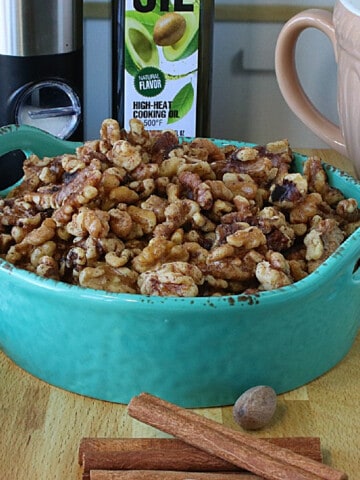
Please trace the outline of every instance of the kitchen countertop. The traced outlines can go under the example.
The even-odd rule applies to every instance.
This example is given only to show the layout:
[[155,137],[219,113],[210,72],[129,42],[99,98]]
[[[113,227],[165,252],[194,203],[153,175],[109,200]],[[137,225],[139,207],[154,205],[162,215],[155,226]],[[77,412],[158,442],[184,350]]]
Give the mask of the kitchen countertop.
[[[159,437],[167,435],[128,417],[125,405],[100,401],[67,392],[37,379],[14,364],[4,353],[0,353],[0,480],[76,480],[81,479],[77,456],[81,437]],[[248,434],[265,437],[296,436],[318,436],[321,440],[324,462],[348,473],[350,480],[358,480],[360,476],[360,440],[359,429],[360,407],[360,334],[350,351],[342,361],[330,371],[305,386],[278,396],[278,409],[270,425],[260,431]],[[293,149],[308,154],[317,154],[325,161],[354,175],[354,170],[346,159],[330,150],[315,150]],[[231,406],[221,408],[197,409],[198,412],[235,429],[240,429],[233,420]]]

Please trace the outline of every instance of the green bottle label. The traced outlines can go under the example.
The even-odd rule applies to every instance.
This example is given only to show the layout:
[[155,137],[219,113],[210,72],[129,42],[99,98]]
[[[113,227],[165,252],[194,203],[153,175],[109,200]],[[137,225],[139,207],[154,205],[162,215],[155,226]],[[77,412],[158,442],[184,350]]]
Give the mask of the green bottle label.
[[133,118],[141,119],[148,130],[174,129],[179,136],[196,136],[196,111],[198,80],[198,60],[200,13],[200,0],[126,0],[126,5],[124,22],[125,39],[124,118],[124,127]]

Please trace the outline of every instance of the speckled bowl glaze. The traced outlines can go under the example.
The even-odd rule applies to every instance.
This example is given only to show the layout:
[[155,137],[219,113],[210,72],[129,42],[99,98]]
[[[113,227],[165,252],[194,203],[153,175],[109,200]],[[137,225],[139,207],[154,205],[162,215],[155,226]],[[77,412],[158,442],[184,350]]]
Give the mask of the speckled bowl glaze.
[[[334,367],[349,350],[360,327],[360,271],[358,267],[360,255],[360,228],[340,246],[337,252],[312,274],[293,285],[255,295],[203,298],[167,298],[125,294],[115,294],[72,286],[39,277],[0,260],[0,348],[17,364],[30,373],[51,384],[76,393],[112,402],[127,403],[133,396],[145,391],[186,407],[206,407],[232,404],[244,390],[258,384],[271,385],[278,394],[304,385]],[[327,167],[330,183],[360,202],[360,183],[332,167]],[[295,169],[300,171],[304,158],[295,154]]]

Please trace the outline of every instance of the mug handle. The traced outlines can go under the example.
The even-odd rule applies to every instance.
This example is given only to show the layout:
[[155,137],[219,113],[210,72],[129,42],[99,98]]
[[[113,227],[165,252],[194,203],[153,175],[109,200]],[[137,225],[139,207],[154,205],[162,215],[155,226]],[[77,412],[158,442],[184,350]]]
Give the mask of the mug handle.
[[301,33],[308,28],[314,28],[319,30],[325,34],[331,41],[337,61],[337,56],[335,30],[331,13],[325,10],[319,9],[309,9],[301,12],[290,19],[284,26],[281,31],[277,40],[275,52],[275,68],[278,84],[281,92],[289,107],[302,122],[319,137],[332,148],[341,154],[347,156],[345,141],[341,131],[339,127],[324,116],[314,105],[306,94],[301,85],[296,68],[295,57],[295,52],[296,44]]

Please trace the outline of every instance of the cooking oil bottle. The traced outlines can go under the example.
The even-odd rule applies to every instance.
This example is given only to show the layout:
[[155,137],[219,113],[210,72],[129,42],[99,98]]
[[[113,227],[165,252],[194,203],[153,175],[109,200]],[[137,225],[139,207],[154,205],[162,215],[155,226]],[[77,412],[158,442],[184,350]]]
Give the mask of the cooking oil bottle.
[[214,0],[113,0],[112,5],[113,59],[112,86],[112,116],[119,121],[120,125],[127,129],[131,118],[137,118],[143,122],[147,130],[175,130],[179,136],[209,136],[210,127],[211,79]]

